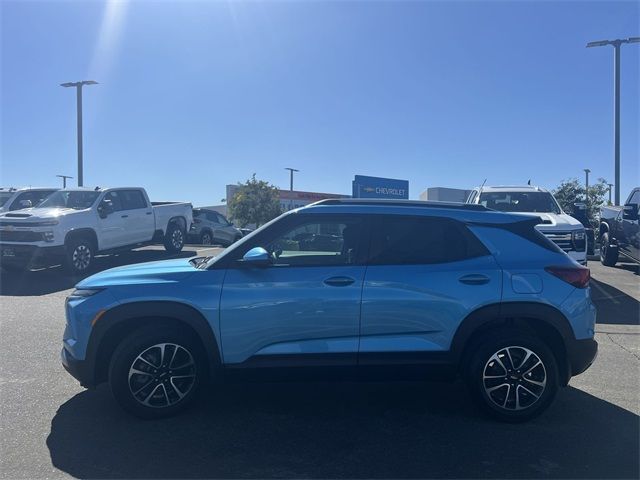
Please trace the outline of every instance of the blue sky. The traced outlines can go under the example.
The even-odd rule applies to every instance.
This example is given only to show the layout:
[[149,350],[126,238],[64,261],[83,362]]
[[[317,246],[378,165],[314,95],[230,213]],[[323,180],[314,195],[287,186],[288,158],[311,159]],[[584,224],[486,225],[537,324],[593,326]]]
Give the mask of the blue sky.
[[[225,195],[224,185],[247,179],[252,174],[288,189],[288,166],[299,168],[295,189],[349,194],[354,174],[409,179],[412,199],[428,186],[474,187],[487,178],[487,184],[533,183],[552,188],[565,178],[584,178],[583,167],[613,182],[612,47],[585,49],[586,41],[639,35],[640,2],[249,2],[173,2],[1,1],[1,184],[58,185],[56,174],[76,175],[75,91],[57,86],[62,82],[92,79],[101,83],[85,89],[85,185],[143,185],[156,200],[189,200],[196,205],[215,204]],[[639,44],[622,46],[622,197],[639,182]]]

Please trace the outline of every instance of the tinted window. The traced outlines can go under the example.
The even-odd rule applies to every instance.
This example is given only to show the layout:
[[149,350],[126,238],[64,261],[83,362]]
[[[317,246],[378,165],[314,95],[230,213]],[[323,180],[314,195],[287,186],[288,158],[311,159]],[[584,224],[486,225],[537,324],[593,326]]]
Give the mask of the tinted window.
[[484,206],[490,209],[506,212],[525,212],[554,213],[559,214],[560,210],[553,196],[548,192],[483,192],[479,198],[479,203]]
[[218,219],[216,214],[213,212],[207,212],[206,215],[206,219],[209,221],[216,223],[218,223]]
[[220,214],[216,214],[218,223],[219,223],[226,226],[229,223],[225,217]]
[[0,207],[2,207],[13,195],[13,193],[11,192],[0,192]]
[[485,255],[489,253],[479,240],[461,223],[450,219],[433,217],[417,217],[395,216],[382,219],[372,233],[370,257],[370,264],[432,264],[457,261]]
[[145,198],[140,190],[123,190],[119,192],[121,198],[122,204],[124,210],[141,209],[147,208],[147,204]]
[[348,219],[338,220],[320,219],[315,221],[307,221],[290,228],[269,243],[266,248],[277,265],[306,266],[339,265],[357,264],[363,247],[362,236],[362,222],[358,219]]
[[628,203],[635,204],[639,204],[640,202],[640,190],[637,190],[632,196]]

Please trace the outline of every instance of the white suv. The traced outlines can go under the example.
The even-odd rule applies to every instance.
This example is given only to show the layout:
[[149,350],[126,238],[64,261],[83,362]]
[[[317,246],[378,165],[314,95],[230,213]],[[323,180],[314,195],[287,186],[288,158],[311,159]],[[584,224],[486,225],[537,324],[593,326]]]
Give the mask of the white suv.
[[506,212],[520,214],[531,214],[539,216],[543,221],[536,228],[556,244],[572,258],[577,262],[583,265],[587,264],[587,241],[584,227],[578,220],[562,211],[556,200],[550,192],[537,186],[501,186],[489,187],[485,186],[473,189],[465,203],[480,204],[491,209]]

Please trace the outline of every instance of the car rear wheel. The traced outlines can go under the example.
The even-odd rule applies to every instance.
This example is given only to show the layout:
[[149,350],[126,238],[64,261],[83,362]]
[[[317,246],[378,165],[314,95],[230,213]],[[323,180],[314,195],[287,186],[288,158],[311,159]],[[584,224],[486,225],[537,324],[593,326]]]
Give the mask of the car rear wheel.
[[213,238],[210,232],[206,231],[201,234],[200,244],[205,245],[211,245],[213,242]]
[[485,337],[475,344],[466,375],[468,385],[475,401],[490,416],[506,422],[515,423],[529,420],[541,414],[552,403],[558,388],[558,379],[557,364],[554,354],[540,339],[515,330],[501,332]]
[[609,233],[603,233],[601,238],[600,255],[601,263],[606,266],[615,266],[618,260],[618,250],[616,246],[610,245]]
[[139,329],[126,337],[113,354],[109,374],[109,381],[114,397],[125,410],[134,415],[146,419],[166,417],[177,413],[188,407],[196,397],[205,372],[204,356],[196,339],[173,327],[159,327],[154,326]]
[[185,234],[181,228],[177,223],[171,223],[169,226],[165,235],[164,242],[165,250],[170,253],[177,253],[181,251],[184,246],[185,242]]

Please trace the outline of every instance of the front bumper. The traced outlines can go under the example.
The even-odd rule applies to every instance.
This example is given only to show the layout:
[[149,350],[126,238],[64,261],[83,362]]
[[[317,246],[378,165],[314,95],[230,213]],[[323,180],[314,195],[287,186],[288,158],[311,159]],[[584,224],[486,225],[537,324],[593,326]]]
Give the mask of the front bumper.
[[90,388],[94,386],[93,376],[90,374],[91,370],[87,362],[83,360],[78,360],[63,347],[61,353],[61,362],[66,371],[77,380],[78,380],[83,387]]
[[55,246],[42,246],[30,244],[2,243],[0,246],[0,261],[3,263],[25,265],[45,265],[49,263],[54,259],[59,259],[64,257],[66,253],[65,249],[63,245]]

